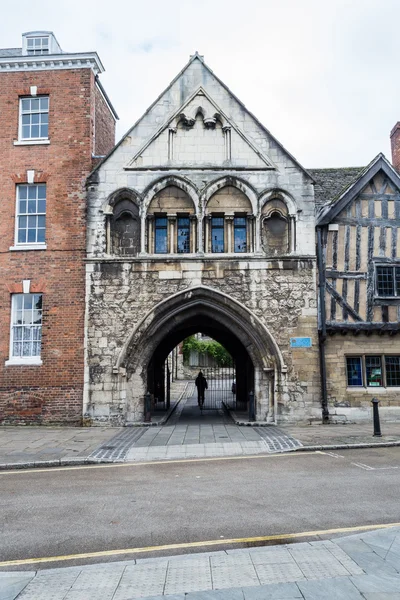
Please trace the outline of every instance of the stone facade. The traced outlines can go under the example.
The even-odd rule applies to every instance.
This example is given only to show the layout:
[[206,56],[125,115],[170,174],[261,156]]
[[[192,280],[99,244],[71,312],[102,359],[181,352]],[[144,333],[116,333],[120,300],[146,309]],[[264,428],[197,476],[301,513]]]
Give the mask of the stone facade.
[[[88,180],[88,243],[87,285],[88,305],[87,366],[87,403],[83,410],[93,423],[130,423],[143,419],[143,399],[167,354],[189,334],[200,330],[223,342],[243,367],[242,375],[238,374],[238,387],[244,395],[255,390],[257,420],[295,421],[320,412],[320,395],[318,365],[313,179],[212,73],[197,54]],[[119,251],[113,240],[124,231],[125,239],[137,240],[137,252]],[[311,337],[311,348],[291,348],[290,338]],[[127,221],[116,230],[116,224],[123,212]]]

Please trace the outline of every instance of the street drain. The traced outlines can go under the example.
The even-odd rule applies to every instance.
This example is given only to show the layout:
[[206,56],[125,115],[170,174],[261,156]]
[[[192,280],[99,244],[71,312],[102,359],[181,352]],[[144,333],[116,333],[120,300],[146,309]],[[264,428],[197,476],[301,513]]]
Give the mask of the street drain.
[[113,446],[104,446],[99,449],[101,450],[113,450],[116,448]]

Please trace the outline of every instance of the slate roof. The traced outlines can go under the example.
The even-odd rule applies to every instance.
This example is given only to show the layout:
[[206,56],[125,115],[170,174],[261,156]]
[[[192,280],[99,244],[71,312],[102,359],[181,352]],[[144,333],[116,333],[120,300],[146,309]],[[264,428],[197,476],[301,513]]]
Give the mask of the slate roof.
[[13,57],[22,56],[22,48],[6,48],[4,49],[0,49],[0,58]]
[[349,168],[335,168],[313,169],[307,169],[307,172],[314,178],[315,182],[314,190],[315,194],[315,202],[317,208],[327,203],[331,203],[343,193],[358,177],[364,169],[366,167],[351,167]]

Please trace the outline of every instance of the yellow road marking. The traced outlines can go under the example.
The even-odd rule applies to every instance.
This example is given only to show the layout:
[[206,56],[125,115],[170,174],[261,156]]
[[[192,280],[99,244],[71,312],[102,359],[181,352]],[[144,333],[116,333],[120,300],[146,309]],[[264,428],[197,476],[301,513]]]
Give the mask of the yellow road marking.
[[89,464],[78,466],[52,467],[42,468],[20,469],[13,469],[0,471],[0,475],[35,473],[51,472],[88,469],[113,468],[122,468],[165,464],[166,465],[180,463],[209,462],[218,461],[257,459],[267,459],[287,457],[297,456],[298,457],[311,454],[325,454],[320,451],[308,451],[297,454],[293,452],[279,454],[267,455],[262,454],[258,455],[246,455],[219,457],[213,457],[178,459],[166,459],[153,461],[141,462],[102,464]]
[[92,552],[69,555],[13,560],[0,562],[0,567],[16,566],[20,565],[45,563],[104,557],[133,554],[149,553],[153,552],[206,547],[210,546],[214,546],[238,544],[274,541],[335,534],[340,533],[348,533],[394,527],[400,526],[400,523],[390,523],[388,524],[380,524],[348,527],[332,529],[273,535],[243,538],[222,539],[185,543],[181,543],[144,547]]

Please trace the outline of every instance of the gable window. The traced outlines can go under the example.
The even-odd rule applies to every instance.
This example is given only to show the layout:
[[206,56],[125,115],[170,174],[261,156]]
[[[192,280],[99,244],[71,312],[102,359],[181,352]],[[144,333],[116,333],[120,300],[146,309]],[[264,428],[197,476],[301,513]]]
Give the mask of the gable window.
[[376,266],[376,289],[378,297],[387,297],[400,296],[400,266]]
[[28,55],[40,55],[49,54],[49,36],[42,36],[40,37],[31,37],[26,39],[26,51]]
[[234,218],[234,252],[238,253],[247,252],[247,221],[246,217],[238,216]]
[[362,355],[358,356],[350,356],[346,357],[347,376],[347,387],[361,387],[365,388],[384,387],[388,388],[393,387],[400,387],[400,356],[378,355]]
[[44,139],[48,138],[49,96],[43,96],[39,97],[20,98],[20,121],[19,136],[20,140]]
[[212,217],[211,222],[211,251],[214,253],[224,253],[224,217]]
[[177,223],[177,253],[190,253],[190,221],[189,217],[178,216]]
[[45,244],[46,220],[46,184],[41,184],[33,185],[23,184],[17,186],[17,204],[16,227],[16,245],[37,244]]
[[11,350],[10,354],[12,359],[28,359],[34,357],[40,357],[41,349],[42,321],[42,294],[14,294],[12,297],[12,312],[11,335]]
[[168,231],[168,221],[166,216],[155,216],[155,233],[154,237],[155,253],[167,253]]

